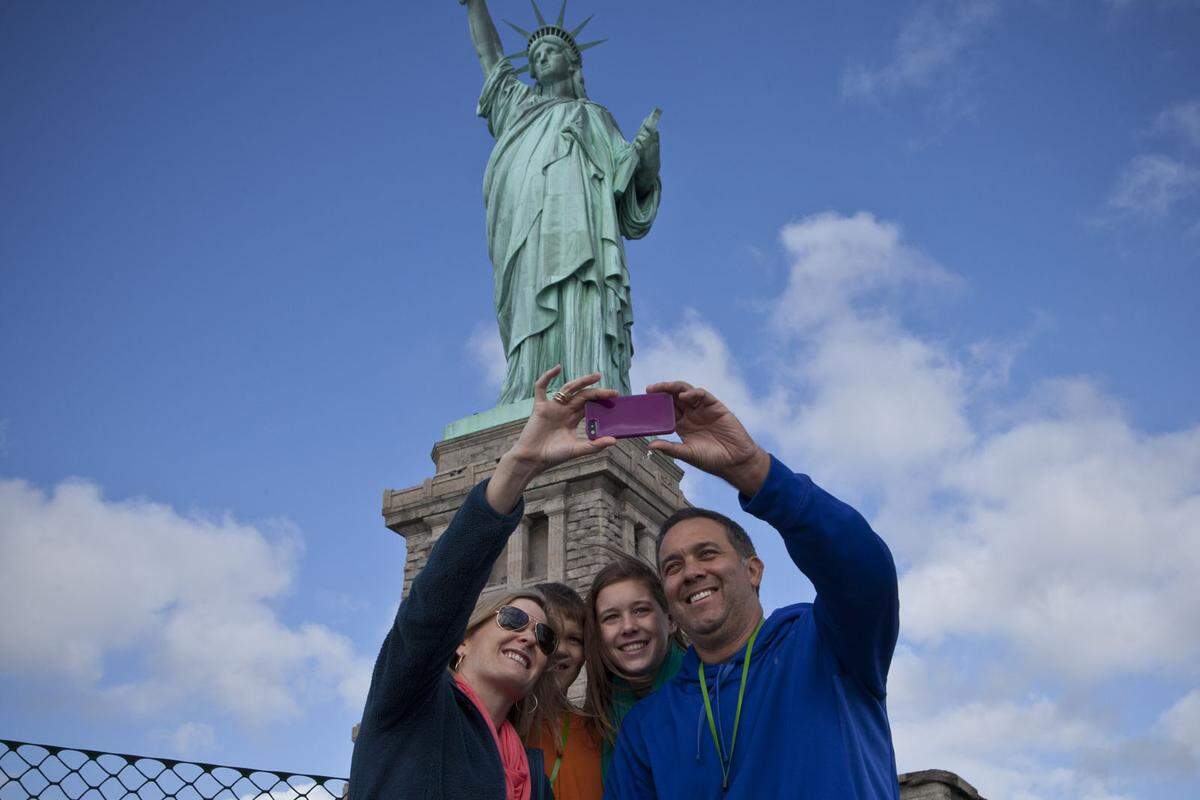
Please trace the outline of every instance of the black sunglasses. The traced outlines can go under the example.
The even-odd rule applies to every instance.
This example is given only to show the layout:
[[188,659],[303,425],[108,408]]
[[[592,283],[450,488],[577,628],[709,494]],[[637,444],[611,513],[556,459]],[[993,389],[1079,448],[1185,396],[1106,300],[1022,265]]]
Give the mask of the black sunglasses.
[[[503,629],[514,632],[524,631],[531,623],[531,619],[528,613],[519,607],[508,605],[504,605],[496,611],[496,623]],[[533,627],[534,636],[538,647],[546,656],[552,655],[557,648],[558,638],[557,633],[549,626],[540,622],[534,622]]]

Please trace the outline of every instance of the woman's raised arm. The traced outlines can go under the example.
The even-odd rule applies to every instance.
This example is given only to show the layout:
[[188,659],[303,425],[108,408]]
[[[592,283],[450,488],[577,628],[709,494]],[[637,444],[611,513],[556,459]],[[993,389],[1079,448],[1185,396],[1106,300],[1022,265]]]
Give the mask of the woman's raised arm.
[[546,397],[547,384],[562,370],[557,367],[543,374],[534,386],[534,409],[515,445],[503,455],[487,485],[475,487],[431,551],[424,569],[417,576],[406,599],[402,602],[376,662],[363,717],[364,728],[390,728],[415,703],[428,697],[428,688],[446,667],[465,632],[471,610],[483,589],[492,566],[521,517],[520,496],[530,481],[551,466],[611,446],[616,440],[608,436],[592,441],[578,438],[577,429],[587,400],[615,397],[614,390],[587,388],[600,379],[599,372],[566,383],[557,395],[560,399]]
[[577,427],[583,418],[585,403],[590,400],[611,399],[619,394],[613,389],[587,388],[600,380],[601,374],[595,373],[566,382],[553,398],[547,398],[547,386],[561,371],[561,364],[542,374],[533,387],[533,410],[517,441],[501,458],[487,488],[487,501],[497,513],[506,514],[515,506],[528,482],[546,469],[571,459],[604,449],[617,441],[611,437],[602,437],[596,440],[580,439],[577,434]]

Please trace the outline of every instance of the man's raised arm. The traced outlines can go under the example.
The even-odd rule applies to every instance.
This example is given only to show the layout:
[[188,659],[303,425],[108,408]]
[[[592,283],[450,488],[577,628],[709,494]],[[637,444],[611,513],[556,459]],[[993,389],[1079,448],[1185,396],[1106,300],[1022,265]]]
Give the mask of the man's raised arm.
[[813,610],[820,634],[831,647],[843,666],[879,699],[885,697],[886,679],[898,633],[898,588],[894,561],[886,545],[857,511],[820,488],[807,475],[797,474],[774,458],[769,472],[759,491],[752,496],[739,495],[743,509],[772,525],[782,536],[791,559],[812,582],[817,592]]
[[814,611],[819,630],[844,667],[877,697],[884,697],[887,675],[898,634],[898,593],[896,571],[890,551],[858,512],[815,485],[807,476],[794,473],[758,446],[733,413],[707,391],[679,381],[648,385],[646,392],[667,392],[674,396],[679,443],[656,439],[649,446],[722,478],[738,489],[743,508],[779,530],[791,558],[817,589]]

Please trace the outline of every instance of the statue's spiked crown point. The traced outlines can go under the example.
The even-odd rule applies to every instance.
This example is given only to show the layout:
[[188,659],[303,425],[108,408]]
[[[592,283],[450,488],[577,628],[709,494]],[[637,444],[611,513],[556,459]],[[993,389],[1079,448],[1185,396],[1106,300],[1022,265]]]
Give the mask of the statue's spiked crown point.
[[[538,27],[530,32],[505,19],[505,22],[519,34],[526,38],[526,50],[509,55],[508,58],[528,58],[539,40],[546,37],[552,37],[565,43],[573,52],[578,60],[582,63],[582,51],[601,44],[608,40],[604,39],[581,44],[577,44],[576,37],[592,19],[594,15],[588,17],[573,29],[568,30],[565,25],[565,16],[567,0],[563,0],[556,22],[552,24],[548,23],[535,0],[531,0]],[[516,72],[523,72],[529,70],[530,64],[524,64]]]

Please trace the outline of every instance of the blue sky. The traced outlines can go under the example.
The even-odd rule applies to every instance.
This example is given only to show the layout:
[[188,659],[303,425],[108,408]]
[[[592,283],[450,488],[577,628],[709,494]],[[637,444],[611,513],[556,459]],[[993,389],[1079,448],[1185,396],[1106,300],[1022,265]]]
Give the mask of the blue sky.
[[[636,321],[634,382],[677,376],[710,386],[782,458],[865,511],[901,565],[903,636],[891,677],[891,711],[901,769],[956,769],[989,797],[1146,798],[1177,795],[1200,783],[1200,423],[1196,345],[1200,243],[1200,5],[1184,0],[749,3],[576,1],[567,18],[598,12],[587,32],[611,41],[585,55],[588,88],[631,135],[651,107],[662,106],[663,204],[651,236],[628,246]],[[432,471],[428,453],[446,422],[491,406],[499,384],[480,183],[491,140],[473,111],[481,79],[457,2],[421,3],[3,3],[0,14],[0,542],[0,735],[25,740],[343,775],[370,665],[400,596],[404,544],[379,519],[381,491],[416,484]],[[812,589],[760,525],[770,607],[809,598]],[[691,473],[684,484],[694,502],[733,509],[731,491]],[[520,0],[492,0],[492,13],[524,25],[532,11]]]

